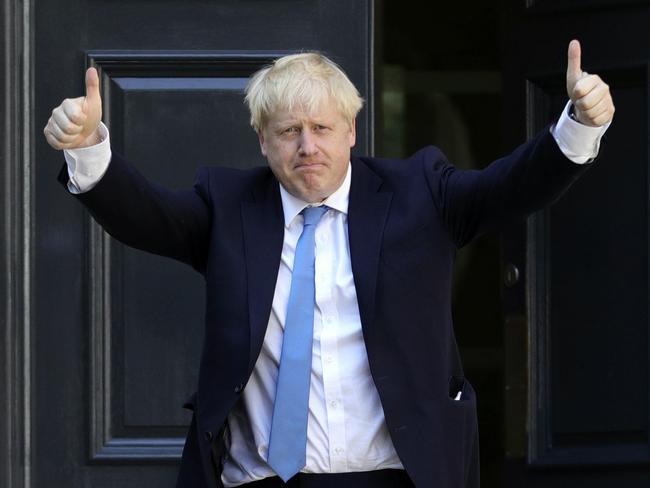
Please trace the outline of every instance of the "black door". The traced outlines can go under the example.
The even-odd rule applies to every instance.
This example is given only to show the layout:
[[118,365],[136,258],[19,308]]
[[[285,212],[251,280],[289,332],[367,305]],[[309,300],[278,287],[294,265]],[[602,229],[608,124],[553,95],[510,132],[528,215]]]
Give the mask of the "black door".
[[172,188],[191,186],[197,166],[208,164],[242,167],[264,164],[243,103],[242,91],[250,74],[280,54],[315,49],[327,53],[345,69],[368,103],[358,121],[357,153],[368,153],[372,147],[372,1],[309,0],[137,1],[126,2],[61,0],[54,2],[3,2],[4,26],[9,26],[2,55],[6,74],[2,82],[5,150],[2,158],[4,191],[3,294],[7,320],[2,322],[3,384],[0,454],[2,461],[0,487],[173,487],[190,414],[180,408],[195,386],[202,332],[204,293],[201,277],[180,265],[118,245],[91,221],[88,215],[55,181],[63,161],[62,154],[48,147],[41,133],[51,111],[63,98],[83,95],[85,67],[99,68],[105,118],[114,146],[150,178]]
[[645,40],[650,13],[646,2],[618,1],[510,1],[504,15],[504,91],[507,95],[504,125],[505,138],[511,145],[540,130],[560,112],[566,100],[565,78],[567,45],[573,37],[582,41],[583,70],[600,74],[610,84],[617,110],[599,159],[592,168],[555,206],[530,218],[526,224],[509,231],[504,238],[504,299],[506,315],[506,487],[650,487],[650,450],[648,269],[648,67],[650,44]]

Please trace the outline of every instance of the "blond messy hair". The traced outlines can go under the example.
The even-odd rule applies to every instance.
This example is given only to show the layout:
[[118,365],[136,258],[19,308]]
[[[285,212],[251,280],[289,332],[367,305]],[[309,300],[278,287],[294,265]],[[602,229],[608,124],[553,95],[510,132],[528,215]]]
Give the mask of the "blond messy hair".
[[274,63],[259,70],[252,76],[246,88],[245,100],[251,115],[250,124],[258,132],[264,128],[270,115],[279,110],[291,111],[296,108],[305,109],[310,112],[318,109],[322,103],[330,100],[334,101],[341,115],[351,124],[363,105],[363,100],[356,88],[337,64],[319,53],[307,52],[278,58]]

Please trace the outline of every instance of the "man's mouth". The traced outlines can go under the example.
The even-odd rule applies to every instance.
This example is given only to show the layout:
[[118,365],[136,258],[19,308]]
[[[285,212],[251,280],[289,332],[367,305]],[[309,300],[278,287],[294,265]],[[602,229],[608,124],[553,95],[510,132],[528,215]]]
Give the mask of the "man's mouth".
[[296,164],[295,169],[302,170],[308,170],[317,169],[321,168],[325,166],[325,164],[320,162],[312,162],[306,163],[303,162]]

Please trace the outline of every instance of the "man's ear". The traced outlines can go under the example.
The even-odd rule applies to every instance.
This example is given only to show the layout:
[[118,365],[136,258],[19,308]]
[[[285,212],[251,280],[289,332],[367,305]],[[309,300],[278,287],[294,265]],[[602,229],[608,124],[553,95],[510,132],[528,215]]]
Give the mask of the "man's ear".
[[261,151],[262,155],[266,157],[266,149],[265,140],[263,132],[263,129],[258,129],[257,132],[258,137]]
[[356,120],[357,119],[353,118],[350,124],[350,137],[349,135],[350,148],[354,147],[354,146],[356,142]]

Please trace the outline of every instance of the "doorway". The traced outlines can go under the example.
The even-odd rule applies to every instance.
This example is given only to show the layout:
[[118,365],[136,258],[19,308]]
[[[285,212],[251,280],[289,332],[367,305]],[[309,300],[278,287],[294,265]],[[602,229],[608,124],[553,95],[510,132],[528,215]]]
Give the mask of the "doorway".
[[[377,100],[376,153],[382,157],[405,158],[428,144],[438,146],[451,162],[461,169],[480,169],[508,151],[503,146],[501,125],[502,107],[500,40],[500,11],[493,3],[473,0],[469,2],[417,2],[405,9],[399,2],[382,2],[377,27],[377,62],[376,75],[379,88]],[[477,388],[481,457],[481,486],[488,488],[502,486],[501,471],[504,449],[504,338],[500,291],[500,235],[491,234],[481,237],[459,251],[455,265],[453,313],[456,335],[466,375]]]

